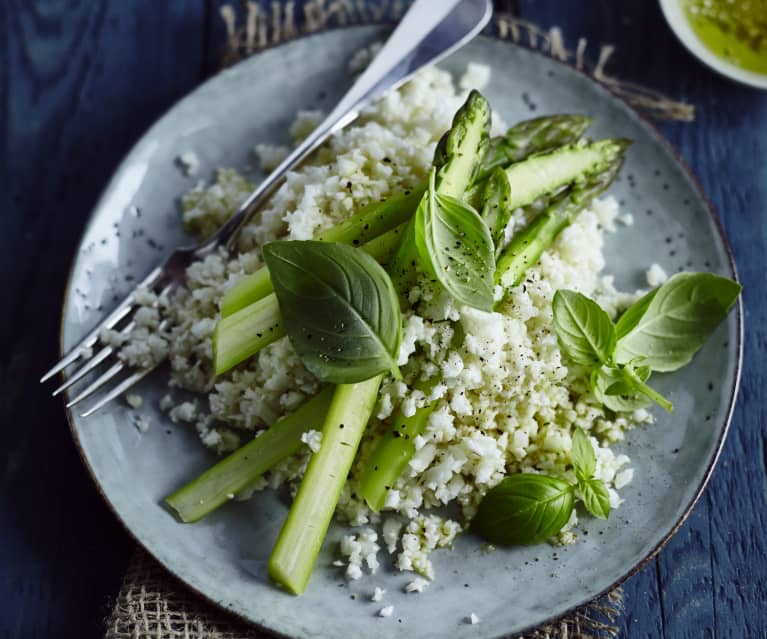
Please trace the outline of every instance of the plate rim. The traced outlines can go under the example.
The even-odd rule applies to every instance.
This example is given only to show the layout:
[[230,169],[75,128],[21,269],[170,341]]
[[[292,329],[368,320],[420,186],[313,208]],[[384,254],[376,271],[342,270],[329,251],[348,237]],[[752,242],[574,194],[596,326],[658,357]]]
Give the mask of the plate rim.
[[[523,627],[515,634],[524,634],[541,626],[559,621],[577,609],[602,597],[621,585],[649,564],[671,540],[688,519],[708,484],[721,454],[730,429],[741,381],[744,352],[744,317],[742,294],[736,302],[736,333],[737,339],[735,368],[723,425],[708,463],[690,502],[669,530],[648,553],[621,576],[602,590],[533,625]],[[647,116],[593,77],[573,64],[550,56],[530,46],[503,38],[491,33],[482,32],[476,37],[499,42],[526,50],[564,67],[591,83],[596,89],[617,102],[640,121],[654,141],[659,143],[674,159],[704,204],[707,213],[713,223],[727,258],[727,263],[736,281],[740,282],[732,248],[716,209],[694,173],[678,151]],[[93,222],[94,214],[99,208],[120,168],[137,149],[149,131],[161,120],[200,88],[214,81],[221,75],[263,53],[283,47],[297,41],[316,38],[330,32],[371,29],[383,30],[392,28],[390,24],[373,23],[340,26],[300,35],[257,52],[207,78],[175,101],[150,123],[124,156],[112,173],[92,208],[79,240],[68,271],[60,314],[59,355],[64,355],[64,333],[67,308],[73,291],[72,282],[80,248]],[[195,594],[218,609],[253,627],[280,639],[294,639],[294,637],[255,622],[192,584],[152,551],[125,521],[100,484],[83,448],[75,423],[73,409],[65,407],[65,413],[75,448],[97,491],[119,523],[132,539],[165,570]],[[506,639],[506,633],[492,639]],[[58,378],[64,380],[63,370]]]

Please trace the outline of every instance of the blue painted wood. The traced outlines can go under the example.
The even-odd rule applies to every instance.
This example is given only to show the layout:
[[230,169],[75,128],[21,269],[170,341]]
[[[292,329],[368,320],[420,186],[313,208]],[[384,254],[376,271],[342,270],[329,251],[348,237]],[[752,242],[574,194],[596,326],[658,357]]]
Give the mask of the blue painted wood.
[[[57,309],[77,238],[100,189],[131,144],[168,105],[218,68],[226,34],[218,12],[225,0],[176,0],[172,3],[87,1],[58,2],[6,0],[0,4],[0,271],[4,276],[4,313],[0,313],[0,409],[4,419],[4,444],[0,451],[0,638],[101,636],[101,617],[107,613],[133,544],[97,495],[73,448],[60,405],[35,384],[37,373],[56,356]],[[765,538],[767,495],[765,392],[767,337],[767,288],[763,264],[767,234],[767,94],[740,87],[705,70],[678,44],[664,23],[656,2],[645,0],[563,2],[559,0],[499,0],[495,5],[546,27],[560,25],[571,48],[581,36],[588,38],[587,56],[596,59],[602,41],[618,46],[606,70],[696,104],[696,123],[659,125],[695,172],[718,210],[731,240],[745,288],[746,322],[746,359],[740,399],[722,459],[705,494],[684,526],[657,558],[626,583],[626,613],[622,621],[622,636],[634,638],[767,637],[767,542]]]
[[0,319],[0,411],[4,441],[0,451],[0,638],[100,637],[110,597],[115,595],[133,544],[97,493],[74,448],[60,402],[47,396],[47,391],[36,383],[40,373],[57,355],[58,312],[71,257],[88,214],[113,169],[141,133],[171,102],[197,84],[202,77],[203,2],[193,0],[158,3],[73,1],[55,2],[3,1],[0,5],[0,260],[4,297]]

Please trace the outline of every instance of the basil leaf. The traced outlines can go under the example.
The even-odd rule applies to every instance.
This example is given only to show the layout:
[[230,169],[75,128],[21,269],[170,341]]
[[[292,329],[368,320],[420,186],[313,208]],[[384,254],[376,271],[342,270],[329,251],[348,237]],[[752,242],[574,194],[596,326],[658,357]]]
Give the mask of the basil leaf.
[[589,512],[596,517],[602,519],[607,519],[610,513],[610,505],[609,494],[604,484],[601,480],[591,479],[579,482],[578,486],[584,505]]
[[438,194],[434,188],[434,170],[432,169],[429,180],[429,186],[415,214],[415,241],[419,257],[425,269],[459,302],[484,311],[493,311],[493,297],[495,261],[492,237],[485,222],[471,206],[455,198]]
[[646,311],[650,303],[659,289],[656,288],[643,296],[638,300],[623,313],[618,320],[615,326],[617,339],[620,339],[629,333],[634,329]]
[[611,359],[616,342],[615,329],[608,315],[597,303],[581,294],[573,291],[563,289],[556,292],[553,301],[554,326],[561,348],[575,363],[586,366],[593,366],[608,363]]
[[577,476],[580,480],[586,480],[592,477],[596,469],[596,456],[592,445],[584,431],[578,426],[573,433],[570,457]]
[[529,474],[515,474],[504,479],[485,495],[472,522],[472,529],[491,543],[502,545],[527,544],[535,544],[546,540],[561,530],[570,518],[573,508],[574,490],[572,486],[564,481],[543,475]]
[[[592,392],[598,401],[611,410],[618,412],[628,412],[649,406],[652,402],[644,395],[638,394],[637,389],[627,383],[619,370],[614,368],[604,366],[592,371],[590,379]],[[625,384],[628,392],[615,395],[608,393],[609,389],[614,388],[618,384]],[[641,368],[636,371],[642,381],[646,381],[650,372],[648,368]]]
[[718,324],[724,319],[743,288],[737,282],[709,273],[677,273],[661,286],[649,302],[644,312],[625,335],[617,343],[615,358],[618,363],[626,363],[636,359],[655,371],[671,372],[680,368],[689,362]]
[[389,277],[380,265],[366,253],[345,245],[318,241],[275,241],[263,246],[263,253],[279,303],[286,331],[295,350],[307,368],[321,381],[339,384],[357,383],[389,369],[398,376],[397,359],[402,333],[402,321],[397,295]]

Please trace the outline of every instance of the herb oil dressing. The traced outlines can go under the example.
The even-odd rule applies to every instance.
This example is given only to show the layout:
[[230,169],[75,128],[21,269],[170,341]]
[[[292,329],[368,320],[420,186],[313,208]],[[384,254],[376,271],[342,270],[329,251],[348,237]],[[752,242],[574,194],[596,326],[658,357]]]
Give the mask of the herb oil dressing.
[[695,34],[708,49],[721,58],[732,64],[749,71],[767,74],[767,0],[685,0],[684,5],[685,14]]

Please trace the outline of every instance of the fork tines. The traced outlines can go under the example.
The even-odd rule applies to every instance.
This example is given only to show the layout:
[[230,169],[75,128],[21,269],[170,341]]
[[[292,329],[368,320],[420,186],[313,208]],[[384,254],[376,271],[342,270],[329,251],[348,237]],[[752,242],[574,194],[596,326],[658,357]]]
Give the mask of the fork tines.
[[[117,350],[114,346],[106,345],[94,353],[94,349],[98,344],[101,333],[107,329],[118,330],[121,335],[128,336],[135,326],[133,316],[139,306],[136,302],[136,290],[143,288],[149,289],[161,296],[170,293],[175,286],[175,282],[164,277],[162,267],[158,267],[148,274],[128,296],[96,327],[91,331],[39,380],[43,383],[75,362],[82,362],[52,394],[55,396],[70,388],[87,375],[103,366],[109,366],[99,377],[66,403],[66,407],[70,408],[93,394],[124,371],[130,373],[86,411],[83,416],[91,414],[127,390],[149,373],[153,369],[145,369],[134,371],[117,358]],[[164,321],[160,326],[160,331],[166,326]]]

